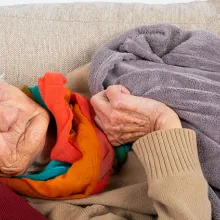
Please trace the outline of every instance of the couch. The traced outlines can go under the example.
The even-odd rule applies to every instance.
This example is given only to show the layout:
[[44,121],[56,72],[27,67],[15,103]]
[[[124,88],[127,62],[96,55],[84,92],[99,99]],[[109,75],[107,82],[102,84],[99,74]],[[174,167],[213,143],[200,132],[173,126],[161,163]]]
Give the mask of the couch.
[[208,0],[207,2],[201,1],[189,3],[164,5],[129,4],[109,3],[81,3],[59,4],[41,4],[10,6],[0,7],[0,73],[4,73],[7,82],[20,87],[25,84],[32,85],[36,83],[37,78],[41,76],[48,71],[61,72],[65,75],[74,69],[90,61],[95,51],[103,44],[119,33],[137,25],[148,24],[154,24],[164,22],[171,23],[187,29],[204,29],[220,35],[220,0]]
[[[82,3],[60,4],[43,4],[0,7],[0,25],[1,29],[0,36],[0,73],[4,73],[6,81],[21,88],[24,84],[31,85],[36,84],[38,78],[48,71],[56,72],[60,72],[65,75],[78,67],[88,63],[97,49],[103,44],[121,32],[138,25],[149,24],[154,24],[164,22],[174,24],[180,27],[193,30],[198,29],[204,29],[220,35],[220,0],[210,0],[206,2],[200,1],[182,4],[160,5],[132,4],[106,3]],[[74,87],[80,88],[80,83]],[[77,73],[75,70],[72,74]]]

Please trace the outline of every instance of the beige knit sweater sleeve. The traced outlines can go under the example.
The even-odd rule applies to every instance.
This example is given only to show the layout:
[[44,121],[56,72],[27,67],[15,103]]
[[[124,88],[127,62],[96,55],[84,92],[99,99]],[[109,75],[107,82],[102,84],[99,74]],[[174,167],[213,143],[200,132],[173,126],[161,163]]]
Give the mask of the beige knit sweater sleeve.
[[134,143],[133,148],[145,169],[147,174],[149,188],[148,191],[149,196],[153,199],[154,206],[158,214],[160,220],[166,220],[170,219],[181,220],[200,220],[198,219],[206,220],[211,219],[211,206],[208,197],[208,185],[202,173],[198,157],[195,132],[187,129],[175,129],[171,130],[154,132],[145,136]]

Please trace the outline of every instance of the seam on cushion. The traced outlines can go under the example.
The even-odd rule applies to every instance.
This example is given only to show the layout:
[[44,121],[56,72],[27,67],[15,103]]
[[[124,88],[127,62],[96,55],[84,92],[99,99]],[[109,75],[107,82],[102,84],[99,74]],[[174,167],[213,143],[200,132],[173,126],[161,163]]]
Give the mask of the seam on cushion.
[[[26,17],[16,16],[0,15],[0,17],[7,18],[13,18],[18,19],[16,18],[23,19],[34,20],[49,21],[60,22],[64,22],[68,23],[71,22],[88,23],[107,23],[122,24],[120,23],[127,24],[135,24],[136,26],[136,23],[124,22],[106,21],[108,20],[101,21],[103,20],[99,21],[91,21],[75,20],[62,20],[50,19],[44,18],[46,19],[31,17]],[[169,22],[172,24],[206,24],[206,22]],[[152,24],[152,22],[148,22],[143,20],[143,21],[140,22],[144,22],[145,26],[147,24]],[[219,19],[220,18],[216,19],[219,20]],[[165,21],[168,22],[170,21]]]

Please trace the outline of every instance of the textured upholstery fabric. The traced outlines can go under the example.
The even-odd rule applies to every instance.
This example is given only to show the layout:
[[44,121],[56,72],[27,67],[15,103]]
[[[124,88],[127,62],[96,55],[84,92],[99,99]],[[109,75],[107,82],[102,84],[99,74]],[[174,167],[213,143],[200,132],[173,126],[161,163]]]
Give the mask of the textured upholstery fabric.
[[191,29],[205,29],[220,34],[219,22],[220,20],[220,4],[218,0],[211,0],[207,2],[195,2],[187,4],[159,5],[131,4],[101,3],[82,3],[60,4],[26,5],[4,7],[0,7],[0,73],[5,73],[6,81],[21,87],[25,84],[31,85],[35,84],[38,77],[43,75],[47,71],[61,72],[65,74],[77,67],[88,62],[91,58],[97,48],[110,39],[121,32],[138,25],[145,24],[154,24],[164,22],[172,23],[184,28]]

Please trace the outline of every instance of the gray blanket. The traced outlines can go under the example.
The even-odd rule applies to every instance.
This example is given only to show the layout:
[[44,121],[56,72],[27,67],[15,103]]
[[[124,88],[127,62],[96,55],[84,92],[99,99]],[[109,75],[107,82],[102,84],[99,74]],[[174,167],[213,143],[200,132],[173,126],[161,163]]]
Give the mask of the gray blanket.
[[123,85],[130,90],[133,95],[151,98],[163,102],[172,108],[179,116],[182,122],[183,127],[190,128],[197,132],[198,148],[199,156],[203,172],[210,186],[209,190],[209,194],[212,205],[214,219],[220,220],[220,114],[220,38],[213,34],[203,31],[187,31],[171,25],[165,24],[148,26],[141,26],[126,32],[122,34],[103,46],[94,56],[91,65],[91,69],[89,75],[89,85],[92,95],[96,94],[110,85],[117,84]]

